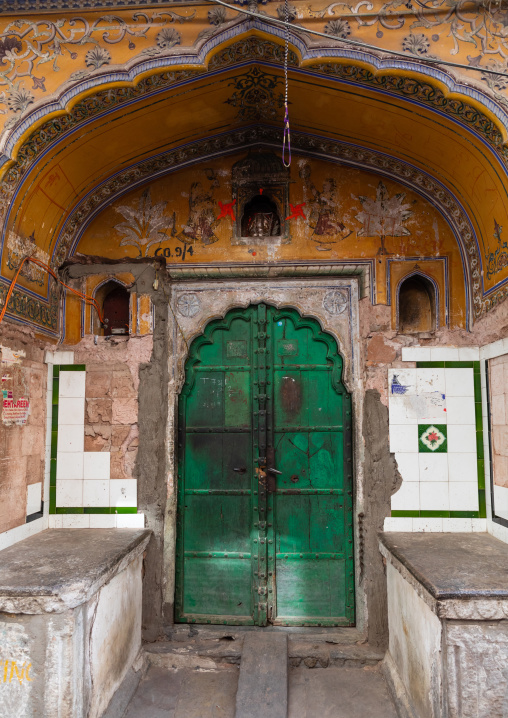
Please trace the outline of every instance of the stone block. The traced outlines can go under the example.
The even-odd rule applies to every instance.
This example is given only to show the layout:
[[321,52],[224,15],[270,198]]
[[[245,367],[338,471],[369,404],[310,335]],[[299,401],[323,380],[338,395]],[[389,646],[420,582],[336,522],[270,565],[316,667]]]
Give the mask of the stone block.
[[15,460],[9,459],[0,459],[0,532],[6,531],[25,523],[26,491],[26,467],[27,461],[26,457],[20,456]]
[[4,453],[5,458],[16,458],[21,455],[22,451],[23,427],[17,426],[12,426],[8,427],[2,427],[2,433],[4,438],[5,454]]
[[110,396],[111,388],[111,372],[105,371],[87,371],[86,377],[85,394],[86,398],[106,398]]
[[84,452],[91,452],[110,451],[112,443],[112,428],[110,424],[95,424],[85,426]]
[[464,718],[489,718],[506,715],[508,690],[506,663],[508,652],[508,627],[504,621],[500,622],[466,625],[457,625],[449,624],[447,628],[447,673],[448,697],[450,716],[460,716]]
[[126,441],[129,436],[131,430],[131,426],[122,425],[116,426],[112,426],[111,443],[112,447],[120,447]]
[[396,350],[391,346],[385,343],[384,339],[381,335],[377,335],[371,339],[368,345],[367,352],[367,360],[376,363],[382,363],[391,364],[396,358]]
[[508,457],[495,454],[493,458],[494,478],[494,483],[499,486],[502,486],[508,488]]
[[508,456],[508,426],[494,426],[492,434],[493,436],[493,443],[494,453],[501,456]]
[[493,424],[500,426],[506,424],[506,398],[504,394],[497,394],[492,396],[491,406],[491,410],[492,420]]
[[126,475],[130,478],[134,477],[134,471],[138,452],[136,448],[130,448],[124,455],[124,471]]
[[136,398],[136,394],[130,372],[126,370],[121,372],[113,372],[111,383],[111,392],[113,397],[126,398]]
[[137,423],[138,415],[138,404],[137,399],[115,399],[113,403],[112,414],[112,419],[114,424],[131,425]]
[[86,415],[88,424],[98,424],[106,422],[109,423],[112,421],[112,400],[107,398],[93,398],[86,400]]
[[44,451],[46,429],[42,426],[35,426],[25,425],[22,429],[21,454],[25,456],[37,454],[43,457]]
[[27,485],[35,484],[43,481],[44,477],[44,462],[40,455],[31,455],[27,457],[26,480]]
[[120,479],[132,478],[127,475],[125,468],[124,451],[116,451],[112,451],[110,457],[111,462],[110,467],[111,472],[110,476],[111,480]]
[[490,373],[490,390],[492,396],[499,395],[503,395],[505,390],[504,366],[500,363],[492,363]]

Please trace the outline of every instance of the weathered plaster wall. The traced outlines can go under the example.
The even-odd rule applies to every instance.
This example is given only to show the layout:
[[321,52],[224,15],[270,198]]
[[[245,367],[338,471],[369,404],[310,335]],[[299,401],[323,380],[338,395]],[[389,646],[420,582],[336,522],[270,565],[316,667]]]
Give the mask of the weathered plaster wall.
[[[416,269],[434,280],[439,292],[439,324],[445,325],[447,303],[452,326],[463,326],[465,319],[465,282],[459,249],[451,228],[443,216],[431,203],[400,183],[374,173],[295,155],[289,173],[289,205],[284,212],[294,216],[288,222],[290,236],[281,240],[275,237],[260,239],[253,236],[239,240],[235,235],[235,221],[242,210],[242,198],[233,176],[235,164],[258,155],[243,152],[173,173],[126,194],[99,213],[84,232],[76,251],[81,254],[118,258],[164,256],[169,265],[232,261],[256,264],[261,262],[310,260],[325,261],[374,261],[376,301],[395,303],[398,283]],[[252,194],[262,190],[265,196],[282,197],[269,186],[259,183],[250,188]],[[140,235],[137,222],[142,215],[146,225],[144,234]]]
[[413,701],[418,716],[422,718],[437,718],[442,715],[439,704],[442,680],[442,675],[440,661],[441,657],[442,629],[440,620],[416,592],[404,579],[393,565],[388,563],[387,567],[388,579],[388,612],[390,633],[389,640],[389,650],[400,674],[402,680]]
[[[29,330],[5,322],[0,328],[0,387],[2,394],[0,433],[0,533],[24,524],[27,512],[34,513],[40,511],[44,476],[47,367],[44,363],[44,344],[35,338]],[[27,505],[28,494],[31,500]]]

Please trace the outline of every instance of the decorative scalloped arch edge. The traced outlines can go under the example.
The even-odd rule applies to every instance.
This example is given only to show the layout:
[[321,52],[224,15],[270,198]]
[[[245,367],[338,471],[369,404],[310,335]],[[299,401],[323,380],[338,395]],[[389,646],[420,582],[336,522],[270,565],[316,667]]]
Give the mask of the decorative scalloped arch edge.
[[[73,82],[69,80],[64,84],[58,94],[27,109],[13,128],[5,131],[0,139],[0,167],[14,157],[15,148],[32,126],[50,115],[69,111],[68,107],[75,104],[80,95],[90,94],[90,90],[104,88],[113,83],[135,86],[138,77],[159,71],[169,71],[180,66],[203,71],[208,70],[221,45],[252,30],[264,33],[283,42],[285,38],[285,29],[257,19],[250,18],[231,21],[227,27],[211,37],[199,41],[185,53],[180,48],[172,49],[166,56],[148,59],[135,58],[121,66],[105,67],[94,71],[87,79]],[[377,72],[392,71],[404,71],[436,80],[444,85],[449,93],[466,96],[484,107],[497,118],[504,132],[504,142],[508,135],[508,112],[495,98],[494,94],[480,83],[472,79],[466,80],[457,78],[452,72],[439,67],[408,59],[400,60],[390,56],[384,56],[381,47],[378,54],[371,50],[352,50],[342,47],[329,47],[309,43],[303,35],[290,29],[290,42],[300,59],[298,66],[308,65],[313,61],[330,59],[351,61],[369,66]]]
[[344,365],[344,359],[340,351],[340,345],[338,339],[327,330],[323,329],[319,318],[311,315],[303,314],[297,307],[285,305],[279,307],[273,301],[261,301],[257,302],[250,302],[245,306],[235,306],[227,308],[222,316],[209,318],[199,334],[195,335],[187,344],[188,350],[184,365],[185,381],[181,391],[181,396],[188,396],[195,384],[196,373],[194,368],[201,361],[198,354],[202,347],[213,344],[212,336],[217,331],[226,331],[230,329],[232,322],[236,319],[247,321],[246,310],[256,307],[262,304],[275,310],[275,317],[280,318],[284,317],[294,321],[294,313],[297,315],[297,328],[309,328],[312,332],[314,340],[325,344],[327,348],[327,360],[332,363],[332,385],[337,393],[350,396],[343,381]]

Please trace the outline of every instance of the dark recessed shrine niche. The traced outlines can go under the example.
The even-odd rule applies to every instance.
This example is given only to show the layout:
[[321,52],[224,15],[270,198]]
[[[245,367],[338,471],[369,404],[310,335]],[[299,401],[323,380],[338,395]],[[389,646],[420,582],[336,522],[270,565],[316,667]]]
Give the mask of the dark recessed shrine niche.
[[241,233],[243,237],[267,237],[280,236],[281,220],[276,203],[270,199],[268,195],[257,195],[250,200],[245,206],[241,222]]
[[249,152],[248,156],[233,165],[232,172],[232,195],[236,202],[236,221],[233,227],[232,244],[258,245],[290,242],[289,223],[285,218],[289,215],[289,172],[275,153],[260,150]]
[[426,332],[433,332],[437,326],[436,297],[436,291],[431,281],[420,275],[412,275],[399,284],[398,303],[398,319],[397,324],[399,332],[407,334]]
[[127,290],[118,282],[113,279],[100,286],[94,297],[101,308],[104,316],[104,327],[100,327],[96,312],[92,312],[93,320],[92,333],[105,336],[118,335],[129,335],[130,331],[130,296]]

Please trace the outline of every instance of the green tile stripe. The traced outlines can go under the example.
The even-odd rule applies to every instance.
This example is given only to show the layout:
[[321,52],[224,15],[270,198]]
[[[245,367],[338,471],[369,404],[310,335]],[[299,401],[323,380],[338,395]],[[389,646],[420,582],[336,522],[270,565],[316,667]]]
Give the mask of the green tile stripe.
[[57,507],[54,513],[59,514],[138,514],[138,507]]
[[52,429],[51,433],[50,476],[50,491],[49,514],[138,514],[138,507],[56,507],[56,478],[57,456],[58,424],[59,386],[60,371],[86,371],[86,365],[76,364],[74,365],[53,365],[53,381],[52,412],[51,423]]
[[60,366],[53,366],[52,412],[51,421],[51,440],[50,463],[50,486],[49,509],[50,514],[56,514],[56,475],[57,453],[58,427],[58,413],[59,391],[59,378]]
[[473,362],[474,380],[475,413],[476,423],[477,466],[479,502],[479,518],[487,518],[485,487],[484,451],[483,430],[483,420],[482,401],[481,384],[480,361]]
[[479,511],[425,511],[391,511],[391,517],[404,517],[427,518],[441,517],[442,518],[479,518]]
[[479,511],[391,511],[391,517],[415,517],[428,518],[432,517],[455,518],[486,518],[487,514],[486,509],[485,483],[482,404],[480,366],[479,361],[421,361],[416,363],[416,368],[472,368],[474,381],[475,420],[476,428],[477,466]]

